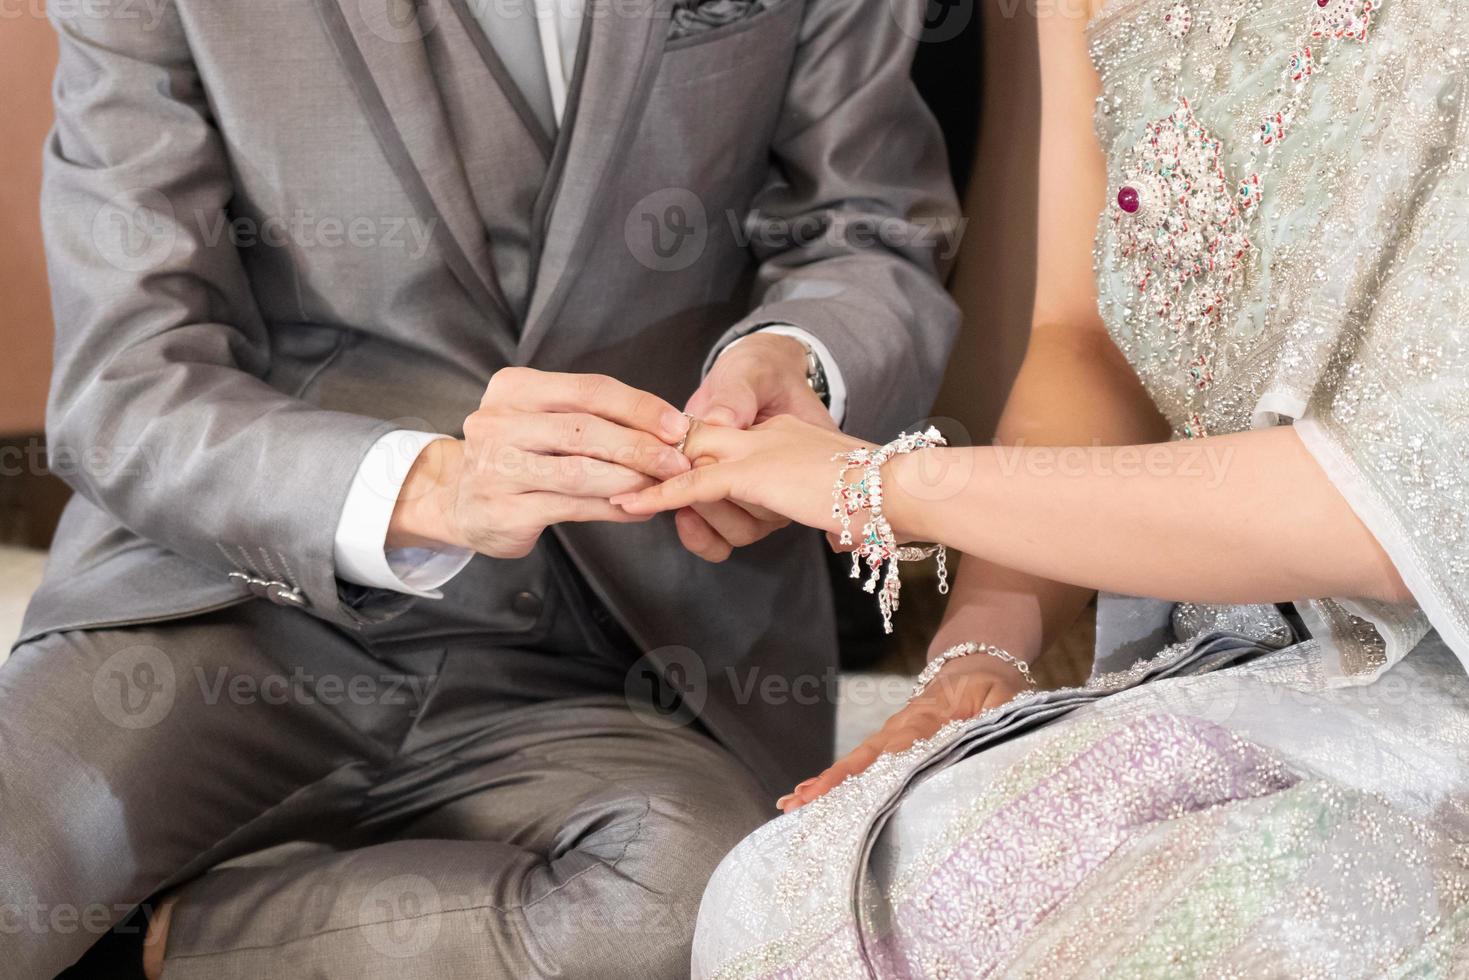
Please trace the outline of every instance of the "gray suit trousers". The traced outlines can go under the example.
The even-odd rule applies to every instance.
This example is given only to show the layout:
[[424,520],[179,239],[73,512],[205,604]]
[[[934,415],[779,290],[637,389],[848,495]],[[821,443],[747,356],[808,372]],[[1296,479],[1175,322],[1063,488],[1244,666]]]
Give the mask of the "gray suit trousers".
[[133,907],[167,893],[178,896],[164,970],[168,980],[239,978],[686,977],[692,929],[704,884],[723,854],[766,817],[769,806],[750,771],[701,731],[631,709],[622,688],[628,665],[586,645],[558,599],[544,613],[547,630],[532,643],[397,630],[364,638],[257,601],[173,623],[52,634],[18,648],[0,671],[0,911],[5,977],[50,977],[73,961]]

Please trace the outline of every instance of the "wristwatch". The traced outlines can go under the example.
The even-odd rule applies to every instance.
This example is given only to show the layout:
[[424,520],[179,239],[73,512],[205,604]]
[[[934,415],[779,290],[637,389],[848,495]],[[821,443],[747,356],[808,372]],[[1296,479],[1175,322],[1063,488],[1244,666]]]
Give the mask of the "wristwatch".
[[809,344],[797,337],[792,337],[801,345],[805,352],[806,362],[807,383],[826,408],[831,408],[831,395],[828,381],[821,358]]

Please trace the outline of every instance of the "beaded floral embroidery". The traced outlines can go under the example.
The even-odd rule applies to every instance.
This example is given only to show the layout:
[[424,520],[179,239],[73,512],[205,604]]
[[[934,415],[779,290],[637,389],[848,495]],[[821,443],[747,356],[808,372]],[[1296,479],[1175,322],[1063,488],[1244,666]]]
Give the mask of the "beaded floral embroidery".
[[[1264,114],[1244,176],[1232,183],[1222,163],[1222,142],[1197,119],[1187,98],[1179,94],[1173,113],[1149,124],[1132,150],[1131,161],[1122,171],[1113,217],[1118,228],[1120,254],[1146,308],[1170,327],[1173,355],[1186,352],[1182,360],[1196,403],[1181,432],[1190,439],[1208,435],[1201,396],[1214,381],[1217,331],[1228,314],[1230,293],[1243,272],[1251,246],[1247,231],[1250,210],[1259,207],[1264,156],[1285,137],[1293,116],[1303,106],[1305,85],[1317,69],[1317,56],[1309,41],[1364,40],[1375,8],[1373,0],[1311,0],[1304,36],[1290,56],[1284,72],[1290,84],[1281,102]],[[1194,19],[1188,5],[1178,2],[1163,11],[1161,28],[1180,47]],[[1241,14],[1238,8],[1217,16],[1209,32],[1214,45],[1221,48],[1231,41]],[[1176,75],[1181,66],[1181,54],[1168,62]]]
[[1315,39],[1330,38],[1338,39],[1365,40],[1375,6],[1372,0],[1313,0],[1309,28],[1310,36]]
[[1195,353],[1188,366],[1195,385],[1202,390],[1211,380],[1208,352],[1198,344],[1212,336],[1224,307],[1226,296],[1250,246],[1242,213],[1259,184],[1253,180],[1243,182],[1238,195],[1232,188],[1221,163],[1220,142],[1196,119],[1186,99],[1181,99],[1177,110],[1164,119],[1149,124],[1133,151],[1133,163],[1125,172],[1118,192],[1116,213],[1122,257],[1130,262],[1131,277],[1148,308],[1169,325],[1179,342],[1191,340]]

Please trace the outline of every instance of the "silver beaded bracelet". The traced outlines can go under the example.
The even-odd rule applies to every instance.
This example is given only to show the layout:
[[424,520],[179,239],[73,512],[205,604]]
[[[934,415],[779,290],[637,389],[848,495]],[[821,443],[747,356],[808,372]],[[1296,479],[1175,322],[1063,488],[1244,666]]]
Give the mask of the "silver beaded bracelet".
[[[937,428],[929,427],[925,432],[903,433],[896,439],[876,449],[864,448],[837,454],[832,458],[842,464],[833,485],[832,516],[839,521],[839,544],[852,547],[851,578],[861,578],[864,559],[870,573],[863,590],[877,595],[884,633],[893,633],[892,615],[898,609],[901,587],[898,567],[900,562],[921,560],[936,555],[940,595],[948,592],[946,549],[942,544],[927,546],[899,545],[892,529],[883,512],[883,489],[881,467],[895,456],[947,444]],[[867,514],[859,541],[852,535],[852,518],[863,511]],[[854,483],[848,483],[847,473],[858,470],[861,477]]]
[[1015,666],[1030,687],[1036,686],[1029,664],[995,645],[964,642],[950,647],[929,662],[918,676],[912,692],[909,698],[910,702],[920,696],[936,677],[943,666],[953,660],[975,654],[984,654]]

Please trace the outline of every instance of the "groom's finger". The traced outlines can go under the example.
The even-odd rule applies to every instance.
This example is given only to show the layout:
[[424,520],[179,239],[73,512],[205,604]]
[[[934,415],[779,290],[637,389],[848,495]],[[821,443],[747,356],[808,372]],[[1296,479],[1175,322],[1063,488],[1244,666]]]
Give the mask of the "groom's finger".
[[697,461],[705,457],[715,461],[749,453],[752,436],[748,430],[699,421],[691,427],[683,447],[683,452],[690,460]]
[[606,498],[618,493],[633,492],[649,487],[656,482],[645,475],[623,466],[588,457],[574,456],[551,456],[527,453],[511,464],[503,465],[506,474],[530,491],[549,491],[572,496]]
[[728,500],[695,505],[694,509],[722,539],[735,548],[745,547],[762,539],[785,523],[783,519],[778,522],[763,522],[743,507]]
[[605,375],[547,372],[525,367],[509,367],[496,372],[487,387],[481,406],[508,405],[521,411],[562,412],[586,412],[655,435],[670,444],[677,443],[688,431],[688,419],[664,399]]
[[712,563],[724,562],[732,552],[732,546],[693,508],[684,508],[675,512],[675,526],[681,542],[688,551]]
[[675,514],[675,523],[681,542],[688,551],[714,563],[725,561],[735,548],[749,545],[788,525],[789,521],[780,516],[758,508],[750,508],[727,500],[680,509]]
[[742,429],[754,424],[759,408],[759,399],[753,388],[741,378],[719,370],[717,364],[705,381],[689,400],[685,409],[690,415],[716,426],[734,427]]
[[788,519],[778,513],[756,505],[743,503],[738,505],[757,520],[774,526],[769,530],[777,530],[792,523]]
[[562,413],[520,413],[499,417],[498,428],[487,434],[497,444],[513,445],[532,452],[587,457],[628,468],[660,480],[668,479],[689,469],[688,459],[674,447],[639,429],[630,428],[586,412]]

